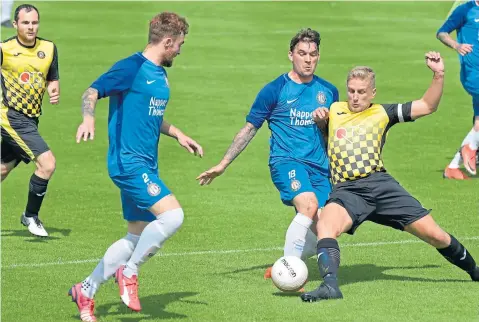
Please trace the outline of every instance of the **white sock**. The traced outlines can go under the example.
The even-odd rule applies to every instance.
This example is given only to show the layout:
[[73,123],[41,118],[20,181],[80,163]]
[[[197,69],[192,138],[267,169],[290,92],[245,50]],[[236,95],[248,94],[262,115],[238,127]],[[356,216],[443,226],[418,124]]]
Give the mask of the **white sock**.
[[306,237],[306,241],[305,244],[301,258],[305,260],[313,256],[317,255],[317,241],[318,243],[317,237],[312,231],[311,229],[308,229]]
[[453,159],[449,165],[448,167],[451,168],[458,169],[460,167],[460,163],[462,159],[461,156],[460,152],[456,152],[456,153]]
[[89,298],[93,298],[101,284],[105,283],[116,271],[119,267],[127,262],[131,256],[139,240],[140,236],[135,235],[128,233],[127,236],[117,241],[110,246],[102,259],[98,264],[90,276],[87,277],[82,283],[82,294]]
[[143,231],[141,235],[138,243],[131,257],[127,263],[123,273],[126,277],[130,278],[134,275],[138,275],[138,268],[154,255],[156,254],[166,240],[173,236],[183,223],[184,217],[183,209],[179,208],[173,210],[167,211],[157,216],[157,219],[148,224]]
[[[460,167],[460,163],[462,162],[462,158],[460,152],[457,152],[448,167],[451,168],[456,168],[456,169]],[[475,131],[473,130],[475,129],[471,129],[471,130],[466,136],[463,141],[461,145],[461,147],[465,145],[470,143],[474,138]]]
[[475,131],[474,129],[470,131],[472,132],[471,138],[469,142],[469,145],[472,150],[477,150],[479,146],[479,131]]
[[312,219],[300,213],[297,213],[287,230],[285,239],[284,252],[284,256],[295,256],[301,258],[303,253],[304,248],[306,243],[306,238],[309,228],[313,222]]
[[14,0],[1,0],[1,21],[2,23],[9,20],[12,20],[11,17]]

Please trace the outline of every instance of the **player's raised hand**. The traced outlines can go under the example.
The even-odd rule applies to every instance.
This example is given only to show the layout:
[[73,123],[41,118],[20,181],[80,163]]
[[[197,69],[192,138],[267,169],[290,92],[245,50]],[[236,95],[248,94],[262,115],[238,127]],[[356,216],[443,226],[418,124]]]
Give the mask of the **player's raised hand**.
[[468,54],[469,52],[470,54],[473,50],[473,45],[469,44],[457,44],[455,48],[454,48],[459,54],[463,56]]
[[207,185],[211,183],[214,179],[224,173],[224,172],[226,168],[221,164],[219,164],[202,173],[195,180],[199,180],[199,184],[203,186],[203,185]]
[[313,111],[312,115],[313,121],[317,123],[322,121],[326,121],[329,117],[329,109],[322,107],[320,107]]
[[196,155],[194,156],[198,156],[203,157],[203,148],[195,141],[189,137],[185,135],[179,135],[177,139],[180,145],[190,152],[191,153]]
[[444,63],[440,53],[431,51],[425,54],[426,63],[429,68],[434,72],[444,72]]
[[95,127],[94,120],[93,118],[85,118],[78,128],[76,136],[76,139],[77,143],[81,143],[80,142],[83,137],[83,141],[87,141],[88,139],[93,140],[94,138]]

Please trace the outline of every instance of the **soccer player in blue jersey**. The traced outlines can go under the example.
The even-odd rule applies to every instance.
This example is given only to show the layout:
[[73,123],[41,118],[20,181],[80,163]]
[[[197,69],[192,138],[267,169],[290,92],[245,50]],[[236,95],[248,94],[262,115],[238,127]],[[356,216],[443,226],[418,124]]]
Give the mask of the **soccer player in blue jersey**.
[[77,142],[94,138],[94,110],[97,100],[106,97],[110,97],[108,125],[109,138],[108,169],[111,179],[120,190],[124,218],[128,223],[128,231],[125,237],[112,244],[92,273],[84,281],[73,286],[68,292],[78,307],[82,321],[96,321],[94,314],[94,296],[100,285],[105,282],[114,274],[120,290],[120,297],[125,304],[134,311],[140,311],[141,307],[138,297],[138,268],[159,250],[168,238],[173,236],[182,224],[184,216],[183,211],[179,203],[158,175],[158,144],[161,133],[179,140],[179,144],[190,152],[203,156],[202,147],[175,127],[162,119],[170,96],[170,90],[165,67],[171,67],[174,59],[179,53],[189,26],[185,19],[174,13],[164,12],[154,17],[150,23],[148,44],[143,52],[138,52],[118,62],[107,72],[99,77],[83,95],[83,123],[78,127]]
[[[472,96],[472,100],[474,116],[474,123],[473,127],[464,140],[461,146],[460,152],[456,153],[455,157],[445,170],[444,177],[454,179],[468,179],[468,177],[459,170],[460,161],[462,156],[465,169],[472,175],[476,175],[476,160],[477,150],[479,146],[479,0],[474,1],[470,1],[457,7],[437,32],[437,37],[440,41],[458,52],[461,69],[460,74],[460,79],[463,86],[467,93]],[[455,30],[457,33],[457,40],[454,40],[449,34]]]
[[[320,55],[320,34],[312,29],[305,29],[296,34],[290,42],[289,58],[292,63],[292,70],[280,76],[262,88],[256,98],[246,119],[246,123],[236,136],[220,163],[198,176],[201,185],[210,184],[213,179],[222,174],[233,161],[246,147],[266,120],[271,131],[269,164],[272,180],[279,192],[282,202],[289,206],[294,206],[296,214],[286,233],[284,252],[285,256],[307,257],[314,254],[315,235],[309,229],[320,207],[324,205],[330,191],[328,160],[325,150],[325,142],[320,129],[312,119],[313,112],[320,107],[328,107],[339,99],[338,90],[333,85],[314,74]],[[310,255],[303,253],[310,240],[313,245]],[[268,269],[264,277],[271,276]]]

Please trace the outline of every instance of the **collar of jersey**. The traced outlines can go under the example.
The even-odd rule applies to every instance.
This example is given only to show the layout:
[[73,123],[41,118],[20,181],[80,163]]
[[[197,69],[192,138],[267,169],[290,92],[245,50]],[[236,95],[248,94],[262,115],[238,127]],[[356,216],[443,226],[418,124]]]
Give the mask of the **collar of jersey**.
[[31,46],[24,45],[19,39],[17,35],[15,38],[16,38],[17,43],[21,46],[25,48],[34,48],[36,46],[36,42],[37,38],[35,38],[35,43]]
[[289,73],[285,73],[284,75],[287,80],[288,81],[289,81],[296,85],[303,86],[310,86],[314,83],[315,77],[315,75],[313,75],[313,79],[310,82],[306,83],[297,83],[290,78],[288,74],[290,73],[288,72]]

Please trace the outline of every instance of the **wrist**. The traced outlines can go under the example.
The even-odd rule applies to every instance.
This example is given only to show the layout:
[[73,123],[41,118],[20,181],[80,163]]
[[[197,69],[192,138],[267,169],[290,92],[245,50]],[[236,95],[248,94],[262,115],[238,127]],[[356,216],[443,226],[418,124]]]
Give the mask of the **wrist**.
[[231,162],[230,160],[224,159],[218,164],[224,169],[226,169],[229,165]]
[[94,120],[95,120],[93,115],[88,114],[84,114],[83,117],[83,121],[86,122],[94,122]]
[[444,70],[439,70],[441,71],[434,71],[434,77],[443,77],[444,75]]

